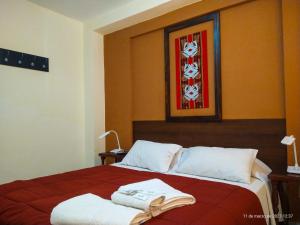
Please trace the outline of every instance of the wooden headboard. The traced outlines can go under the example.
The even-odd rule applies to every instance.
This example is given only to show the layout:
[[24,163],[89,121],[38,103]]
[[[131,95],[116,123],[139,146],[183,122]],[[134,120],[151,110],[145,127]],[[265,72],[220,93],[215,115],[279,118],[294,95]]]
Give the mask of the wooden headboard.
[[254,148],[259,150],[258,157],[271,167],[273,171],[285,171],[287,164],[287,156],[286,147],[280,143],[281,139],[286,135],[285,119],[252,119],[250,120],[225,120],[221,122],[176,122],[154,121],[133,121],[133,136],[134,140],[146,140],[169,143],[176,143],[185,147],[198,146],[232,147],[241,148]]

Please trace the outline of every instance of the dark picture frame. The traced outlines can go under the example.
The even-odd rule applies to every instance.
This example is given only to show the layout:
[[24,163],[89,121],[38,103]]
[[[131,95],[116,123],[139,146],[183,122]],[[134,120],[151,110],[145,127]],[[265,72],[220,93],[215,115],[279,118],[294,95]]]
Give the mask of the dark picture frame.
[[[164,29],[164,41],[165,63],[165,93],[166,115],[166,121],[192,122],[197,121],[221,121],[222,117],[221,106],[221,71],[220,64],[221,66],[220,43],[220,19],[219,12],[214,12],[209,14],[208,14],[197,17],[169,26]],[[213,78],[214,84],[214,115],[209,115],[177,116],[171,115],[171,96],[170,91],[171,87],[170,76],[170,45],[169,47],[170,39],[170,33],[177,31],[200,24],[204,23],[213,21],[213,54],[214,60],[213,64],[214,72]]]

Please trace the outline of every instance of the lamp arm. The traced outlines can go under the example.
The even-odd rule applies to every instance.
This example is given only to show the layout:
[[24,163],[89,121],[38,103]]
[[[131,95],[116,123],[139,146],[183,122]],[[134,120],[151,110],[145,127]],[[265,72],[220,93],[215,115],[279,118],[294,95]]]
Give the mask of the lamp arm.
[[121,149],[119,140],[117,132],[113,130],[110,131],[115,134],[117,141],[118,145],[118,149]]
[[296,143],[294,140],[293,144],[294,156],[295,163],[295,167],[296,167],[300,166],[298,165],[297,152],[296,147]]

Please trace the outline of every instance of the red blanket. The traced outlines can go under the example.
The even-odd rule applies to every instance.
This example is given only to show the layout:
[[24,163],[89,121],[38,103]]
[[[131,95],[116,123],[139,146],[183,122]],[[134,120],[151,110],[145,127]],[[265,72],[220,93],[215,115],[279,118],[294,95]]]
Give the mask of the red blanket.
[[175,188],[187,193],[192,194],[197,200],[196,204],[174,209],[150,220],[144,225],[252,225],[266,224],[265,219],[259,217],[263,214],[260,203],[256,195],[249,190],[236,186],[215,182],[149,172],[144,172],[109,166],[101,166],[25,181],[17,181],[0,186],[0,225],[50,225],[50,214],[53,208],[59,203],[72,197],[86,193],[92,193],[100,196],[109,199],[113,191],[117,190],[119,186],[131,183],[154,178],[158,178],[162,180]]

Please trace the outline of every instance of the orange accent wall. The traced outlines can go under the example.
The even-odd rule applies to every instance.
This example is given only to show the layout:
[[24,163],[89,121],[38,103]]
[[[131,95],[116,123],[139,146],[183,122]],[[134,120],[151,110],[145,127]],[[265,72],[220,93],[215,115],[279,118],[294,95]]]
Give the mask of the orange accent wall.
[[165,116],[165,103],[164,99],[165,93],[164,61],[164,40],[163,29],[157,30],[131,39],[131,57],[133,89],[132,98],[133,99],[132,116],[132,120],[164,120]]
[[281,17],[281,5],[280,1],[268,0],[255,1],[225,10],[221,12],[221,65],[222,87],[222,98],[223,102],[222,109],[224,119],[235,119],[276,118],[285,118],[284,99],[283,66],[282,59],[282,40]]
[[[282,0],[283,34],[284,58],[284,71],[285,93],[286,123],[287,121],[287,132],[289,135],[292,134],[297,138],[296,143],[298,147],[298,153],[299,153],[300,141],[300,38],[300,0]],[[294,165],[294,160],[292,148],[289,148],[288,160],[290,165]],[[298,155],[298,162],[300,159],[299,154]]]
[[[282,18],[281,0],[264,0],[248,1],[234,0],[218,1],[204,0],[204,1],[185,7],[162,16],[108,35],[104,36],[106,103],[106,129],[114,129],[119,132],[122,146],[126,149],[130,148],[132,139],[132,120],[165,120],[164,69],[163,28],[169,25],[220,9],[221,43],[222,111],[224,119],[275,118],[285,118],[285,109],[283,63]],[[113,148],[113,143],[108,139],[107,144],[108,149]]]

